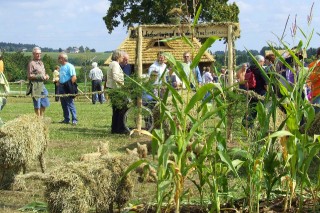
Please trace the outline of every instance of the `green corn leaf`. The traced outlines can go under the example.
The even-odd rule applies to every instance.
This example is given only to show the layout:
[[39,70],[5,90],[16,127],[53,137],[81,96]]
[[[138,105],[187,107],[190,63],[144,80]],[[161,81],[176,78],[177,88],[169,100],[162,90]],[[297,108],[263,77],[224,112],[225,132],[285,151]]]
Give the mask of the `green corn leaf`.
[[221,160],[226,163],[229,169],[232,170],[235,175],[239,178],[240,178],[234,166],[233,165],[231,160],[229,156],[226,152],[222,151],[219,150],[218,153],[220,157]]
[[202,56],[203,54],[204,56],[205,51],[212,46],[212,45],[216,40],[220,39],[220,38],[216,36],[213,36],[209,37],[201,47],[199,50],[199,51],[195,57],[194,58],[190,66],[191,69],[193,69],[198,65],[200,60]]
[[194,16],[193,27],[195,27],[198,23],[198,22],[200,15],[202,11],[202,4],[200,4],[195,17]]
[[190,111],[190,110],[194,108],[194,107],[197,103],[197,102],[202,100],[204,96],[207,92],[207,91],[211,90],[214,86],[213,84],[206,84],[204,85],[198,89],[194,95],[192,97],[189,102],[184,111],[184,113],[188,114]]

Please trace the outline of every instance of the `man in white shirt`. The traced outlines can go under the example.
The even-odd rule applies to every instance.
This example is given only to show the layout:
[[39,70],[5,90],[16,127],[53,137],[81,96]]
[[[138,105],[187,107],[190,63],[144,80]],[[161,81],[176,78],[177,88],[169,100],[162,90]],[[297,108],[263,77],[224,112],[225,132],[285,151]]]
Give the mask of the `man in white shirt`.
[[[168,75],[164,72],[166,72],[166,67],[167,67],[165,63],[165,57],[162,51],[159,51],[157,55],[157,60],[149,67],[148,72],[149,77],[150,77],[152,72],[155,71],[158,73],[158,77],[154,83],[156,85],[161,85],[163,79],[165,79],[165,75]],[[166,74],[163,74],[164,73]]]
[[[102,92],[101,94],[102,89],[101,84],[102,84],[103,74],[101,70],[98,66],[97,62],[93,62],[92,65],[93,69],[91,69],[89,73],[89,77],[92,81],[92,92],[101,92],[99,93],[98,94],[98,98],[100,103],[102,104],[103,103]],[[96,102],[96,94],[92,94],[92,103],[95,104]]]

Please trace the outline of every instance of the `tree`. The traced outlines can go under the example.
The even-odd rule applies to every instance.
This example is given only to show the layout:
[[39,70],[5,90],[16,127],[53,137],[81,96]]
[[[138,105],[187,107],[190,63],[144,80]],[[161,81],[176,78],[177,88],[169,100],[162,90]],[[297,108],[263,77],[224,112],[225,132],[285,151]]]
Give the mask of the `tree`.
[[81,45],[79,48],[79,52],[82,53],[85,51],[83,46]]
[[178,16],[183,19],[193,18],[195,13],[201,4],[203,5],[203,10],[198,21],[211,22],[223,22],[225,21],[238,22],[239,7],[235,3],[227,4],[228,0],[199,0],[199,3],[193,8],[193,0],[186,0],[187,4],[182,4],[180,0],[172,0],[168,1],[158,0],[109,0],[111,3],[106,15],[103,19],[110,34],[122,21],[124,26],[130,27],[135,24],[163,24],[170,23],[172,18]]

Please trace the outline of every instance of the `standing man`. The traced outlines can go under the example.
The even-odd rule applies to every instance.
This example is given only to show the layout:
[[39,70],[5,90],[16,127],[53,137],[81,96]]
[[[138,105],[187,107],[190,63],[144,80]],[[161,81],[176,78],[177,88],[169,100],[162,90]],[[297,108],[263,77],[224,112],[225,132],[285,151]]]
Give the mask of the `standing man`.
[[[158,76],[154,83],[156,85],[161,85],[163,79],[165,79],[163,75],[163,73],[165,73],[167,65],[166,66],[164,52],[161,51],[157,53],[157,60],[149,67],[148,72],[148,76],[151,77],[151,75],[155,70],[158,74]],[[159,78],[163,77],[162,78],[162,79]]]
[[[55,86],[55,95],[58,95],[59,93],[59,71],[60,67],[57,65],[56,67],[55,65],[55,70],[53,72],[53,82]],[[55,101],[57,102],[59,101],[59,97],[55,96]]]
[[33,100],[34,110],[37,116],[43,116],[46,108],[47,107],[51,104],[50,103],[48,97],[48,92],[46,88],[45,89],[44,81],[48,80],[50,75],[46,74],[46,73],[44,65],[42,61],[41,60],[41,49],[38,47],[34,47],[32,52],[33,54],[33,60],[29,62],[27,69],[27,77],[29,81],[29,83],[27,95],[31,94]]
[[129,76],[132,75],[132,71],[131,66],[129,63],[129,56],[125,51],[123,54],[123,60],[120,64],[120,66],[122,69],[125,75]]
[[[92,92],[93,92],[99,91],[98,96],[99,101],[102,105],[103,101],[101,92],[102,90],[101,83],[102,85],[103,74],[101,70],[98,66],[97,62],[93,62],[92,65],[93,69],[91,69],[89,73],[89,77],[92,81]],[[96,98],[97,98],[96,94],[92,94],[92,103],[95,104],[96,102]]]
[[[70,86],[74,85],[76,81],[76,74],[75,67],[71,64],[68,61],[68,57],[66,53],[62,52],[58,55],[58,60],[61,65],[60,69],[59,88],[59,94],[63,95],[64,94],[69,94],[70,92]],[[75,98],[71,96],[60,97],[63,114],[64,119],[60,123],[68,124],[70,121],[70,112],[72,116],[72,125],[77,125],[78,119],[77,121],[76,110],[73,98]]]
[[161,87],[162,83],[162,79],[163,80],[165,81],[166,77],[168,74],[167,72],[166,74],[167,66],[165,60],[164,52],[160,51],[157,54],[157,60],[150,66],[148,70],[148,75],[150,79],[152,77],[152,73],[156,72],[158,75],[153,84],[155,86],[155,90],[159,91],[158,92],[158,96],[162,98],[164,93],[164,89]]
[[191,60],[191,56],[190,52],[186,51],[183,55],[184,63],[184,70],[190,82],[190,84],[191,88],[195,88],[194,81],[195,77],[196,79],[198,84],[201,85],[202,83],[202,78],[199,67],[197,66],[192,70],[193,72],[190,71]]

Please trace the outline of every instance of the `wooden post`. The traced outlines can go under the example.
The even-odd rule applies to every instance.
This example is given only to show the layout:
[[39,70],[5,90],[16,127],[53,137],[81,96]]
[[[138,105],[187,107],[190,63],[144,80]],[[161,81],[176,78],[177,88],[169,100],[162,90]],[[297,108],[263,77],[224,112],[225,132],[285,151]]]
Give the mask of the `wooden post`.
[[[227,85],[231,88],[229,89],[233,90],[233,87],[231,87],[233,84],[233,78],[234,74],[233,65],[233,27],[232,25],[228,25],[228,66],[228,83]],[[227,117],[226,132],[226,136],[227,142],[231,142],[232,140],[232,116],[229,109],[228,111],[227,109]]]
[[[137,61],[138,67],[137,65],[138,70],[137,75],[139,79],[141,78],[142,74],[142,40],[143,38],[142,33],[142,29],[139,25],[138,30],[137,53]],[[140,112],[137,118],[137,126],[138,130],[141,130],[142,118],[141,114]],[[142,97],[138,97],[137,100],[137,108],[138,106],[141,110],[142,104]]]
[[234,71],[233,68],[233,27],[234,26],[230,25],[228,27],[228,39],[227,37],[228,43],[228,69],[228,86],[234,85],[233,84]]
[[22,84],[24,83],[21,79],[19,83],[20,85],[20,95],[22,95]]

